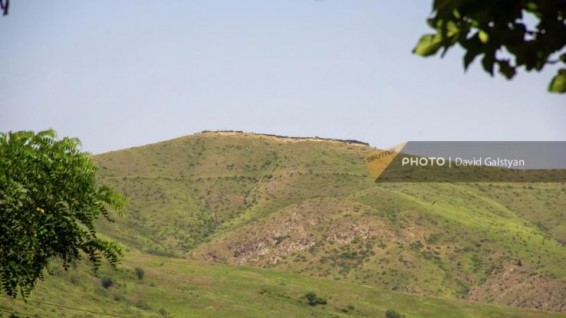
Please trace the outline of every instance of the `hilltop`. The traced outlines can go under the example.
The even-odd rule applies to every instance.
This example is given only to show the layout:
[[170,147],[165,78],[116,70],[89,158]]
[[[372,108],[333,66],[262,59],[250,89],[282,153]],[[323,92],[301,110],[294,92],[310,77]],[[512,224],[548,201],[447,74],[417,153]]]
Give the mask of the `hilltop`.
[[291,136],[272,134],[262,133],[245,133],[240,130],[221,130],[213,131],[205,130],[200,133],[201,134],[231,135],[239,134],[243,135],[246,134],[252,136],[270,137],[278,139],[282,141],[290,142],[295,141],[328,141],[344,143],[349,144],[357,144],[367,146],[370,144],[365,142],[350,139],[346,139],[326,138],[317,136],[313,137],[309,137]]

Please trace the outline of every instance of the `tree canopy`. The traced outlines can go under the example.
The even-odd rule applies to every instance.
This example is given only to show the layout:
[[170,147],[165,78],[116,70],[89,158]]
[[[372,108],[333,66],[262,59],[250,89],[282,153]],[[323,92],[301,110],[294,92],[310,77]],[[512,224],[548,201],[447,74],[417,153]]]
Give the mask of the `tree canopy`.
[[493,77],[496,68],[506,79],[512,79],[516,74],[518,69],[523,68],[527,71],[540,71],[546,66],[554,64],[561,65],[556,74],[551,80],[548,87],[549,92],[566,93],[566,1],[561,0],[434,0],[432,15],[427,24],[436,32],[423,35],[414,49],[415,54],[423,56],[431,56],[438,53],[442,56],[452,47],[457,44],[464,49],[463,65],[466,70],[476,58],[481,56],[481,63],[484,70]]
[[115,267],[122,250],[116,243],[98,238],[95,229],[95,221],[101,216],[110,220],[110,214],[112,210],[119,212],[125,207],[125,198],[108,187],[96,183],[96,168],[91,161],[89,154],[79,150],[80,143],[78,139],[66,138],[58,140],[53,129],[36,133],[29,131],[0,133],[0,277],[3,291],[8,295],[14,297],[19,293],[24,297],[31,292],[37,280],[43,278],[43,272],[49,261],[54,258],[60,258],[65,269],[84,255],[91,261],[95,269],[100,265],[102,257],[106,259]]

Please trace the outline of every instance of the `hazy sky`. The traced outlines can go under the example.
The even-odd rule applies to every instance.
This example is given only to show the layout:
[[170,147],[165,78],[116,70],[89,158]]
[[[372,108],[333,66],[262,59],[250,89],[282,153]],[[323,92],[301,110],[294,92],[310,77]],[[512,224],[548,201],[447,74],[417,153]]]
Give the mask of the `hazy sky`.
[[547,94],[546,87],[555,70],[535,74],[520,73],[512,82],[499,77],[492,79],[482,71],[478,60],[465,75],[462,67],[460,50],[453,50],[442,60],[436,57],[425,59],[412,55],[411,51],[421,34],[428,31],[425,22],[432,1],[332,0],[202,1],[33,1],[13,0],[9,17],[0,17],[0,131],[56,129],[60,136],[80,137],[85,151],[97,153],[145,144],[206,130],[227,129],[298,136],[314,136],[362,140],[378,147],[387,147],[408,140],[566,140],[566,95]]

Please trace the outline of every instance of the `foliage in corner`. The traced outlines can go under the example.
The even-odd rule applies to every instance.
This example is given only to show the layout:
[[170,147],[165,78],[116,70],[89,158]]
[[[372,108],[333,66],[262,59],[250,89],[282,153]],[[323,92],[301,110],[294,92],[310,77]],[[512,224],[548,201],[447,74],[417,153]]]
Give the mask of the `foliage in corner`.
[[106,186],[96,185],[96,168],[91,161],[89,153],[81,152],[79,139],[65,138],[58,140],[53,129],[36,133],[29,131],[0,133],[0,247],[0,277],[3,291],[13,298],[19,293],[24,297],[30,293],[37,281],[43,277],[43,271],[51,258],[61,258],[65,270],[84,255],[92,262],[95,270],[99,267],[102,258],[106,258],[114,268],[121,254],[121,249],[116,243],[98,238],[95,229],[95,221],[101,216],[111,221],[109,213],[113,210],[121,214],[126,202],[125,197]]
[[481,57],[482,68],[493,77],[495,68],[507,79],[513,78],[519,68],[524,67],[526,71],[541,71],[546,65],[557,64],[562,66],[548,85],[549,92],[566,93],[566,0],[526,0],[522,1],[510,0],[433,0],[432,17],[428,19],[428,25],[435,30],[435,33],[423,35],[412,52],[421,56],[431,56],[440,51],[442,57],[454,44],[459,44],[465,51],[463,59],[464,70],[477,58]]

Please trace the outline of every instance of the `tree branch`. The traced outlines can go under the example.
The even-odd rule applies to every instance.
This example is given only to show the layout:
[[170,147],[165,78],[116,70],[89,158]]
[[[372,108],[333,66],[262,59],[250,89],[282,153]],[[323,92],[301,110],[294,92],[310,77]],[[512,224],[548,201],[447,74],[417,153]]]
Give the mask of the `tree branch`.
[[8,15],[9,6],[10,0],[0,0],[0,10],[2,10],[4,16]]

